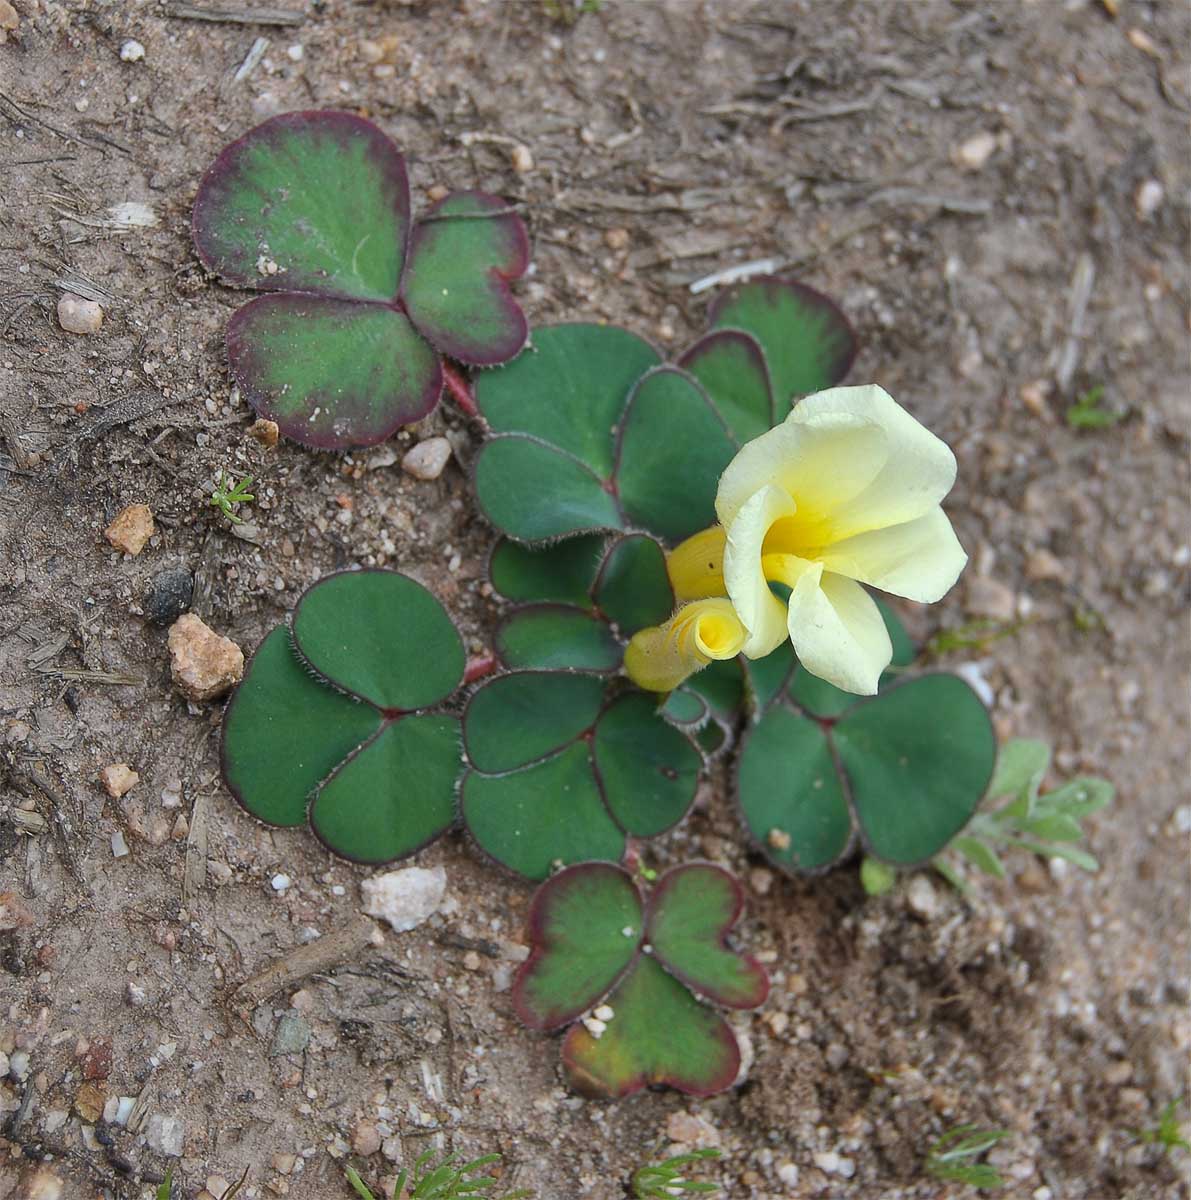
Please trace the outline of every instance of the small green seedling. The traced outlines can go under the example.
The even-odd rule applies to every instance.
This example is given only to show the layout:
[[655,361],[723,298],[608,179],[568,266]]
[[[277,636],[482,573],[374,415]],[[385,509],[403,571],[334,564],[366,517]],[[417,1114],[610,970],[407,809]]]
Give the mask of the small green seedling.
[[[477,1174],[483,1169],[500,1161],[501,1156],[497,1154],[488,1155],[454,1166],[457,1155],[449,1154],[436,1165],[431,1165],[435,1152],[431,1149],[417,1159],[413,1168],[413,1179],[409,1178],[407,1169],[403,1169],[398,1176],[391,1200],[469,1200],[490,1195],[490,1190],[500,1182],[494,1177]],[[356,1171],[349,1165],[345,1170],[347,1180],[362,1200],[378,1200]],[[526,1200],[534,1194],[525,1188],[503,1194],[500,1200]]]
[[976,1160],[997,1143],[1012,1136],[1010,1131],[1002,1129],[981,1129],[977,1124],[963,1124],[947,1132],[931,1146],[925,1166],[928,1173],[940,1181],[963,1183],[981,1190],[1005,1187],[1005,1180],[995,1168],[988,1164]]
[[[171,1200],[172,1182],[173,1173],[172,1166],[167,1168],[164,1179],[155,1192],[155,1200]],[[249,1168],[245,1168],[244,1172],[238,1181],[231,1185],[223,1195],[221,1200],[233,1200],[239,1193],[247,1179],[249,1172]]]
[[865,857],[861,861],[860,876],[862,885],[867,895],[872,896],[884,895],[893,889],[897,880],[897,871],[892,867],[873,858]]
[[235,513],[235,507],[241,503],[254,501],[255,495],[244,490],[253,482],[253,476],[246,476],[238,483],[234,483],[221,469],[216,486],[212,491],[209,503],[212,507],[218,508],[229,521],[237,524],[242,523],[241,518]]
[[1026,621],[1002,622],[982,618],[954,629],[940,630],[929,639],[924,648],[925,653],[932,656],[940,656],[951,652],[972,650],[981,652],[992,643],[1015,634],[1025,627]]
[[649,1086],[669,1086],[692,1095],[708,1096],[731,1087],[739,1072],[742,1053],[732,1028],[710,1004],[743,1010],[759,1007],[768,995],[768,978],[757,960],[730,947],[728,939],[743,910],[743,893],[737,880],[722,869],[707,863],[687,864],[665,872],[644,899],[631,873],[612,863],[590,862],[564,869],[537,890],[528,918],[531,954],[519,971],[512,992],[514,1011],[529,1028],[545,1033],[570,1027],[562,1043],[562,1061],[570,1084],[585,1095],[620,1099]]
[[[947,847],[975,868],[1003,880],[1007,875],[997,851],[1014,848],[1026,850],[1047,858],[1061,858],[1087,871],[1098,871],[1099,863],[1092,855],[1074,844],[1084,839],[1081,819],[1106,807],[1112,800],[1114,792],[1108,781],[1087,777],[1075,779],[1050,792],[1040,793],[1041,783],[1050,765],[1050,749],[1044,742],[1016,738],[1002,748],[988,793],[992,797],[1011,796],[1010,801],[994,811],[977,813],[964,832]],[[940,855],[931,860],[936,870],[962,892],[968,889],[964,881],[948,860]]]
[[1169,1155],[1178,1149],[1191,1152],[1191,1145],[1183,1135],[1179,1110],[1183,1102],[1184,1097],[1176,1097],[1165,1106],[1159,1115],[1158,1123],[1154,1126],[1134,1131],[1134,1136],[1143,1144],[1161,1146],[1164,1154]]
[[602,7],[602,0],[541,0],[543,12],[547,18],[568,27],[574,25],[582,15],[599,13]]
[[1077,398],[1076,402],[1068,407],[1065,416],[1067,424],[1074,429],[1097,429],[1110,427],[1118,423],[1125,414],[1102,407],[1105,388],[1103,384],[1097,384]]
[[686,1168],[698,1162],[721,1157],[721,1152],[717,1149],[707,1148],[672,1157],[660,1163],[640,1167],[633,1174],[631,1183],[634,1200],[664,1200],[685,1194],[718,1192],[720,1188],[718,1184],[688,1179],[683,1173]]

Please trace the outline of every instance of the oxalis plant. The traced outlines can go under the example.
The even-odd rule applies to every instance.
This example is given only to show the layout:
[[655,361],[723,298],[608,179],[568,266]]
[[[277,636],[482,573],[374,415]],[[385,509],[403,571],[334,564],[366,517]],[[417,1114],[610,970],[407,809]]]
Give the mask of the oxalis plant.
[[375,444],[430,413],[438,403],[453,360],[468,367],[487,367],[512,359],[526,343],[528,324],[508,288],[529,266],[528,238],[523,223],[502,199],[476,190],[451,193],[415,222],[404,159],[378,126],[350,113],[319,111],[282,114],[254,128],[222,152],[200,183],[193,211],[193,239],[201,262],[230,286],[266,293],[237,310],[227,328],[227,352],[232,374],[255,411],[277,423],[282,433],[305,446],[330,450]]
[[[523,226],[498,200],[472,192],[449,198],[414,226],[400,156],[377,128],[346,114],[302,113],[266,121],[222,154],[201,186],[193,223],[201,258],[230,282],[269,291],[235,315],[228,334],[231,369],[253,404],[305,445],[332,447],[376,441],[436,403],[450,360],[483,367],[468,398],[486,437],[473,464],[476,505],[499,534],[487,568],[494,593],[508,603],[494,638],[500,673],[472,687],[458,630],[430,591],[397,571],[350,571],[319,580],[257,650],[224,718],[222,757],[228,789],[253,816],[278,827],[307,824],[332,852],[371,865],[403,859],[456,826],[493,862],[540,886],[531,907],[531,953],[513,992],[516,1011],[533,1030],[563,1031],[563,1067],[576,1089],[609,1097],[663,1084],[703,1096],[730,1086],[739,1072],[739,1045],[718,1008],[752,1009],[766,998],[764,972],[732,942],[742,907],[739,884],[709,863],[674,867],[642,895],[636,845],[681,823],[712,760],[723,758],[747,839],[781,871],[819,873],[864,850],[872,873],[943,861],[948,846],[971,861],[1014,821],[1014,836],[1062,838],[1091,802],[1075,795],[1061,812],[1036,790],[963,833],[987,789],[998,754],[988,711],[958,675],[916,670],[917,652],[892,608],[869,590],[924,603],[942,598],[967,562],[941,504],[956,479],[953,453],[878,386],[840,387],[857,350],[848,322],[828,298],[789,279],[762,277],[727,291],[710,309],[708,331],[672,363],[634,333],[610,325],[568,324],[527,331],[507,286],[527,265]],[[346,182],[326,204],[328,179]]]
[[737,880],[720,868],[706,863],[685,864],[663,873],[644,899],[631,875],[617,864],[593,862],[570,867],[553,876],[535,895],[529,917],[531,952],[514,981],[513,1005],[525,1025],[544,1032],[566,1029],[561,1052],[567,1079],[579,1091],[598,1096],[623,1097],[650,1085],[666,1085],[701,1097],[729,1088],[740,1072],[741,1050],[731,1027],[708,1003],[733,1009],[753,1009],[765,1002],[769,985],[764,970],[754,959],[731,948],[727,938],[742,912],[743,897]]

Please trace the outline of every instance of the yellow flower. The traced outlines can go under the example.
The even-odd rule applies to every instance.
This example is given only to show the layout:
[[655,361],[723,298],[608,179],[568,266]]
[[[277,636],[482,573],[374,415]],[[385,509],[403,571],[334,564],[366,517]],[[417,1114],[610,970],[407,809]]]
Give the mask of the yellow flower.
[[[789,635],[802,666],[841,689],[858,694],[873,694],[893,651],[878,608],[861,583],[914,601],[935,602],[950,589],[968,560],[939,504],[955,482],[956,464],[951,450],[907,413],[879,386],[833,388],[801,400],[783,423],[745,445],[722,474],[715,504],[722,531],[707,530],[673,550],[668,563],[677,593],[711,595],[718,586],[716,548],[722,544],[722,587],[748,633],[741,650],[749,658],[764,658]],[[776,597],[771,582],[790,588],[788,604]]]
[[739,653],[748,635],[730,601],[724,598],[709,598],[686,604],[665,624],[643,630],[634,635],[626,649],[624,663],[625,671],[636,685],[648,691],[668,692],[711,661],[733,658]]

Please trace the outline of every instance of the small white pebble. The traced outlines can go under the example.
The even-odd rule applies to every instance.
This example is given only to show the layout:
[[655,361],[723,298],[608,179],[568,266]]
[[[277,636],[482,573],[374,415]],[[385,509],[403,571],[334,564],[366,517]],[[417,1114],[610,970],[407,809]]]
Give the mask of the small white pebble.
[[111,838],[112,855],[116,858],[121,858],[129,855],[129,848],[123,833],[120,831],[116,831]]
[[992,155],[997,146],[997,140],[994,134],[986,131],[977,134],[963,142],[956,151],[956,160],[961,167],[968,170],[980,170]]
[[1136,212],[1141,220],[1147,220],[1161,207],[1165,195],[1163,185],[1158,180],[1150,179],[1142,183],[1137,190],[1134,200]]
[[273,876],[270,883],[273,890],[280,893],[288,889],[291,885],[292,881],[290,877],[283,873],[278,873]]
[[599,1039],[605,1031],[607,1027],[605,1022],[593,1016],[584,1018],[582,1023],[594,1039]]
[[528,173],[534,166],[534,160],[530,151],[525,145],[518,143],[510,150],[510,160],[514,171],[520,174]]
[[304,56],[304,47],[300,44],[293,44],[287,48],[286,52],[287,56],[291,61],[298,62],[303,60]]
[[401,464],[404,471],[415,478],[428,481],[437,479],[443,472],[451,456],[452,451],[450,442],[442,436],[429,438],[417,444],[406,453],[402,459]]
[[127,62],[137,62],[145,59],[146,51],[144,46],[140,41],[133,39],[128,39],[122,44],[119,52],[121,60]]
[[66,291],[58,300],[57,313],[60,326],[65,331],[82,335],[90,335],[98,332],[103,322],[104,313],[101,306],[97,303]]
[[610,1006],[605,1004],[598,1007],[593,1011],[593,1016],[597,1019],[605,1023],[610,1022],[614,1017],[614,1009]]

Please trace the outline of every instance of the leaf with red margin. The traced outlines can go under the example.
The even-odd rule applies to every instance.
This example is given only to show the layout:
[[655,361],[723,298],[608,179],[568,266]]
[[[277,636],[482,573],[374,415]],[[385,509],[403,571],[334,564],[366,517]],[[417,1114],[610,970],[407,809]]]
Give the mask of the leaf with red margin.
[[544,1031],[560,1028],[605,997],[635,959],[641,942],[642,912],[640,896],[629,874],[613,864],[593,862],[567,868],[538,888],[531,905],[528,924],[532,953],[518,972],[512,991],[514,1010],[529,1028]]
[[401,288],[401,298],[414,325],[438,349],[459,362],[475,366],[493,366],[515,357],[528,339],[528,324],[507,283],[524,275],[529,263],[529,246],[525,225],[501,198],[478,192],[459,192],[446,197],[415,225],[411,240],[409,260]]
[[665,1085],[694,1096],[708,1096],[731,1087],[739,1072],[741,1057],[735,1034],[722,1016],[696,999],[689,990],[649,956],[642,954],[605,1002],[614,1012],[598,1038],[583,1024],[574,1025],[563,1040],[562,1057],[569,1083],[582,1093],[598,1097],[621,1098],[649,1086]]
[[699,863],[682,865],[666,872],[651,891],[646,912],[646,937],[657,961],[679,980],[715,1002],[731,1008],[750,1009],[765,1003],[770,985],[763,967],[751,956],[731,949],[726,938],[743,911],[744,900],[741,886],[727,871],[711,864]]
[[721,328],[705,335],[682,355],[677,364],[691,375],[703,386],[736,439],[742,445],[770,429],[774,425],[776,416],[772,386],[764,352],[755,338],[742,330]]
[[439,401],[444,385],[443,351],[469,364],[491,366],[515,356],[525,344],[528,326],[507,285],[528,267],[528,238],[522,221],[497,198],[470,191],[449,196],[413,228],[405,163],[395,145],[376,125],[349,113],[310,111],[280,115],[252,129],[222,152],[199,186],[191,229],[199,258],[230,285],[273,293],[242,308],[228,326],[228,350],[232,374],[256,411],[276,422],[286,437],[319,450],[371,445],[429,414]]
[[347,112],[305,111],[282,114],[258,125],[223,150],[200,182],[192,217],[193,243],[203,264],[233,286],[268,291],[302,292],[343,299],[391,302],[398,292],[410,228],[410,196],[404,160],[391,140],[375,124]]
[[756,339],[763,351],[768,365],[775,401],[775,421],[783,421],[794,398],[835,386],[847,375],[857,350],[856,334],[840,308],[831,299],[802,284],[769,275],[752,279],[717,298],[709,312],[709,324],[716,328],[741,329]]
[[399,428],[427,416],[439,401],[443,379],[440,357],[401,313],[384,306],[309,295],[282,293],[259,297],[235,312],[228,325],[227,342],[231,373],[256,412],[277,423],[283,435],[316,450],[379,444]]

